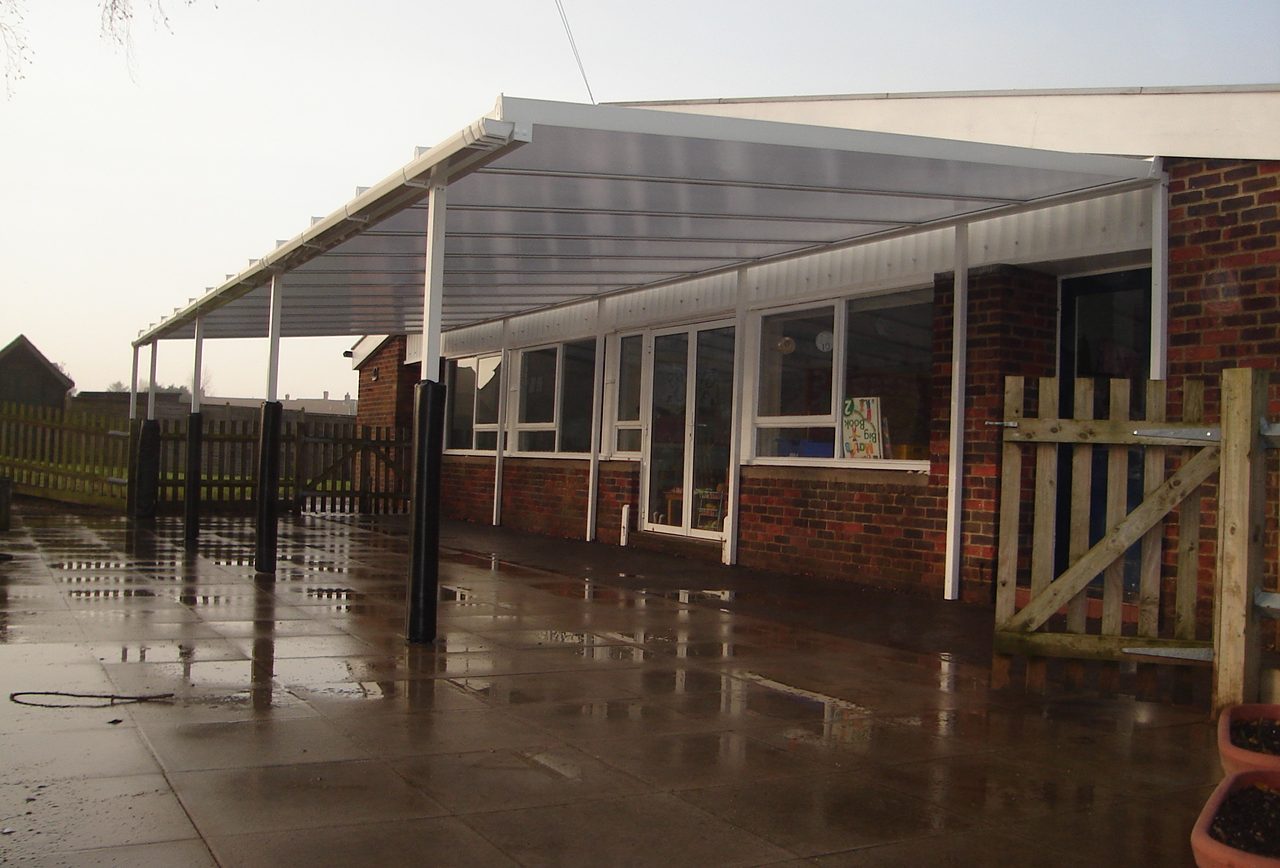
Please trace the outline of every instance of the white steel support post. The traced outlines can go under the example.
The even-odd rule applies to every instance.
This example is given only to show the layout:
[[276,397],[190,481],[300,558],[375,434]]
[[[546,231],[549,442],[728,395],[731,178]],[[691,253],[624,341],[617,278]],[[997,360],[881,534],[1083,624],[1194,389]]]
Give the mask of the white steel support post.
[[438,381],[444,284],[444,261],[446,237],[447,188],[443,177],[433,177],[429,188],[423,317],[422,362],[423,381],[416,386],[414,409],[414,434],[411,512],[411,548],[406,634],[409,643],[422,644],[433,643],[437,636],[440,500],[446,397],[446,386]]
[[137,418],[138,392],[138,379],[140,347],[135,345],[132,349],[132,359],[130,389],[128,416],[131,422]]
[[1163,172],[1160,160],[1156,159],[1156,168],[1160,173],[1160,180],[1153,186],[1151,224],[1152,237],[1151,246],[1151,296],[1150,379],[1155,380],[1167,379],[1168,305],[1168,202],[1169,184],[1167,174]]
[[187,546],[194,546],[198,539],[203,465],[203,431],[201,409],[202,392],[201,388],[204,327],[204,316],[197,316],[194,327],[193,378],[191,390],[191,407],[188,420],[184,485],[184,538]]
[[282,323],[283,275],[274,272],[271,281],[268,327],[268,353],[266,397],[261,410],[259,437],[256,546],[255,569],[258,573],[274,575],[276,569],[278,528],[277,524],[281,447],[282,406],[277,399],[281,329]]
[[499,370],[497,418],[498,426],[495,448],[495,468],[492,513],[492,526],[501,526],[504,462],[505,447],[508,427],[507,422],[508,405],[507,390],[510,379],[510,358],[507,347],[508,341],[509,321],[505,319],[502,322],[502,338]]
[[955,227],[954,247],[952,373],[950,400],[949,460],[947,497],[944,596],[947,600],[959,600],[961,561],[965,410],[966,388],[967,321],[968,305],[968,224],[960,224]]
[[278,393],[279,354],[280,344],[283,286],[280,275],[274,273],[271,281],[268,329],[268,352],[266,402],[276,402]]
[[605,354],[604,302],[597,298],[595,315],[597,332],[595,347],[593,386],[593,402],[591,428],[591,448],[590,452],[586,526],[585,541],[594,541],[596,537],[599,480],[600,446],[603,417],[603,390]]
[[156,419],[157,385],[158,347],[158,341],[153,340],[150,347],[149,379],[146,418],[153,421]]
[[191,391],[191,413],[201,413],[202,390],[201,388],[202,370],[204,320],[202,316],[198,316],[195,321],[194,332],[193,365],[193,381]]
[[722,562],[727,565],[737,564],[739,506],[743,435],[745,426],[744,415],[749,405],[743,394],[744,374],[746,355],[745,349],[747,314],[746,281],[747,269],[738,269],[736,276],[736,308],[734,333],[733,394],[731,405],[731,434],[723,543],[722,548]]

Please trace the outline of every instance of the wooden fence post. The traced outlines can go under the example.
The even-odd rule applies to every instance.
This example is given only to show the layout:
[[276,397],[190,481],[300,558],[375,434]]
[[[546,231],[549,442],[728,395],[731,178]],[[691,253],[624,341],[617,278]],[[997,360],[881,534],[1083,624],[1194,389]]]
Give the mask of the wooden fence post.
[[1267,405],[1268,373],[1249,369],[1232,369],[1223,372],[1221,410],[1221,463],[1218,498],[1218,545],[1215,593],[1214,670],[1211,712],[1216,716],[1227,704],[1257,701],[1261,647],[1260,624],[1253,600],[1262,575],[1265,498],[1265,450],[1261,428]]

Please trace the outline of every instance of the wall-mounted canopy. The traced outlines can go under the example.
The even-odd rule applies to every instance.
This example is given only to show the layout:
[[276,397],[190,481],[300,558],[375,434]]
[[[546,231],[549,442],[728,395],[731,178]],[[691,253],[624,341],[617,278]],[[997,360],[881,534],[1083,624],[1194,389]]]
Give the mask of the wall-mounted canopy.
[[490,113],[443,143],[424,151],[405,167],[200,298],[142,332],[135,345],[171,338],[191,338],[199,315],[207,338],[267,336],[271,277],[283,279],[282,336],[308,336],[417,333],[422,328],[428,184],[445,179],[449,185],[442,324],[446,329],[603,294],[634,289],[827,247],[993,216],[1000,212],[1151,183],[1155,170],[1148,160],[1054,152],[829,128],[624,108],[502,98]]

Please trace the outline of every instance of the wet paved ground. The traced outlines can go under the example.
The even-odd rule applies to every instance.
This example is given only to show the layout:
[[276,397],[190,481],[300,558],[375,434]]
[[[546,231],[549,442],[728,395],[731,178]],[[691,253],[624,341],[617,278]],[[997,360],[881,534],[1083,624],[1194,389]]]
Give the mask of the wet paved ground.
[[[853,593],[805,594],[789,614],[764,577],[591,546],[527,543],[529,563],[558,564],[558,573],[456,551],[444,563],[439,649],[406,648],[402,638],[405,541],[374,522],[340,523],[318,518],[282,522],[279,572],[274,582],[254,581],[251,526],[240,520],[209,520],[198,555],[184,555],[176,522],[137,534],[121,518],[26,510],[0,544],[14,559],[0,567],[0,863],[29,865],[228,866],[409,865],[1191,865],[1187,836],[1199,808],[1221,775],[1203,712],[1123,700],[1038,701],[987,693],[981,611],[920,603],[918,623],[903,625],[904,598]],[[13,690],[176,695],[172,701],[102,708],[39,708],[8,701]],[[519,538],[450,525],[444,541],[520,560]]]

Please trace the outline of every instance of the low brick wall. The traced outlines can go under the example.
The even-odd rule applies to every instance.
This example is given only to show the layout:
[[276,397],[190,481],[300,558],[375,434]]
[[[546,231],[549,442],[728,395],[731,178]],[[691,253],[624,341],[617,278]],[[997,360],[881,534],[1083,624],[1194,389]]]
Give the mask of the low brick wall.
[[620,543],[622,505],[631,504],[629,530],[636,530],[640,513],[639,498],[640,478],[639,463],[634,461],[604,461],[600,463],[596,526],[597,541],[616,545]]
[[945,532],[945,497],[931,486],[926,475],[886,471],[819,468],[747,467],[742,468],[738,553],[740,565],[808,574],[918,592],[941,590]]
[[509,528],[563,538],[582,539],[586,536],[587,494],[589,475],[589,461],[585,459],[508,458],[503,464],[502,525]]
[[445,455],[442,464],[441,497],[444,517],[480,523],[491,523],[494,488],[494,458],[490,456],[471,456]]

